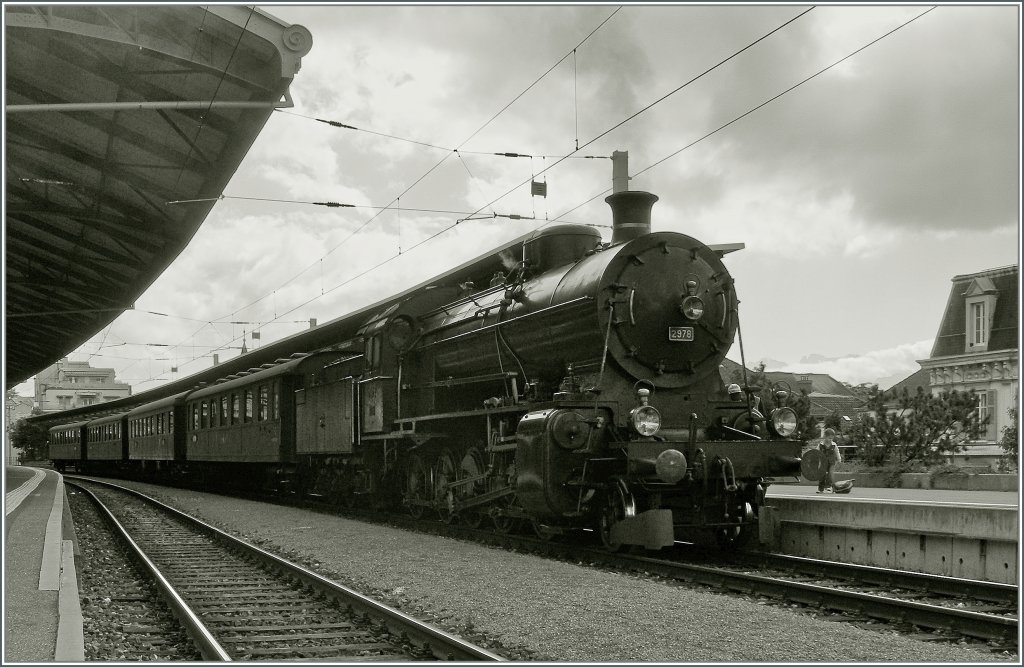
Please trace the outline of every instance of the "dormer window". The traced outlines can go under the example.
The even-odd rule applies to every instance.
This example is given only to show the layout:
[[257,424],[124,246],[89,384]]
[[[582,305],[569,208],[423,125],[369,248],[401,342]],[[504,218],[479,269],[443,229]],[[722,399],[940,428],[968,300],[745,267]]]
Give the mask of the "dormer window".
[[990,279],[982,277],[972,281],[964,295],[966,306],[966,337],[965,352],[969,353],[987,351],[991,333],[991,327],[998,293]]

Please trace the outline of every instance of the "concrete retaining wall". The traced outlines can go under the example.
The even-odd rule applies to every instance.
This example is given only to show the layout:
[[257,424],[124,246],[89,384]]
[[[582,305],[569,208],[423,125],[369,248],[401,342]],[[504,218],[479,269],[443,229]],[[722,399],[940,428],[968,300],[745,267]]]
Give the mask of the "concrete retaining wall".
[[959,577],[1017,584],[1018,570],[1018,513],[1015,507],[980,507],[951,503],[908,504],[866,499],[824,503],[812,498],[775,497],[760,512],[760,539],[765,548],[789,554]]

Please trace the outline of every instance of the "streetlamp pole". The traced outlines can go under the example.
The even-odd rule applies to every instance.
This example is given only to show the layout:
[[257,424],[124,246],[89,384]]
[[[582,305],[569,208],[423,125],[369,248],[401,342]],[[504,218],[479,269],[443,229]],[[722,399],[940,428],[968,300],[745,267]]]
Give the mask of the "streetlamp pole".
[[15,403],[14,398],[9,393],[5,395],[5,420],[4,427],[5,449],[5,460],[8,465],[15,465],[13,448],[11,436],[12,432],[12,418],[14,413]]

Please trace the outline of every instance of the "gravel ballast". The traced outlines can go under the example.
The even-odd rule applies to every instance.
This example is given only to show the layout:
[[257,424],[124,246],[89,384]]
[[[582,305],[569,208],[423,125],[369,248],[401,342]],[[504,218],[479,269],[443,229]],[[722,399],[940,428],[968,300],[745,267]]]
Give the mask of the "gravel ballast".
[[1014,660],[1017,656],[995,655],[980,648],[925,641],[828,620],[826,614],[790,609],[760,600],[716,593],[708,589],[669,585],[652,580],[429,535],[407,532],[290,507],[137,483],[123,483],[271,550],[297,560],[344,585],[348,585],[415,616],[430,616],[440,627],[476,642],[482,634],[493,641],[489,649],[514,659],[583,662],[968,662]]

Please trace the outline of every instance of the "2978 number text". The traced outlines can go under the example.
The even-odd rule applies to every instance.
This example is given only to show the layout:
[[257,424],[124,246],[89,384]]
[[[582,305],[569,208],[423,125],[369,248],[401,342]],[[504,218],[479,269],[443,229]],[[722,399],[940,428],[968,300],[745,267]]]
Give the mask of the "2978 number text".
[[669,341],[679,342],[694,341],[694,327],[669,327],[668,332],[668,337]]

